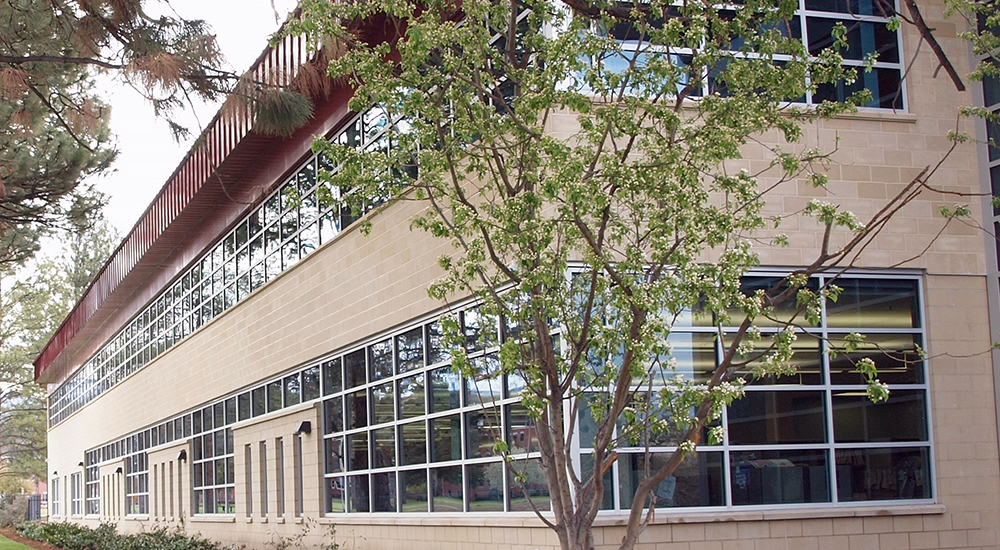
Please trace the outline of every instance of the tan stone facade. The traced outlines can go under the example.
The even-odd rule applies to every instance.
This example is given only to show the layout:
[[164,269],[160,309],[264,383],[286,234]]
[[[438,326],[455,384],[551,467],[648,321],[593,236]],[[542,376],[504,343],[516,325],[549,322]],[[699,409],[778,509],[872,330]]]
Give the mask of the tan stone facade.
[[[1000,463],[986,274],[987,259],[978,222],[945,224],[938,207],[962,201],[960,197],[926,192],[905,208],[862,253],[854,266],[889,272],[899,266],[921,281],[926,337],[933,498],[918,502],[849,506],[786,506],[748,510],[734,508],[678,513],[660,511],[640,541],[643,550],[890,550],[1000,547]],[[49,429],[49,478],[60,478],[62,510],[71,511],[70,474],[81,472],[84,453],[299,368],[326,355],[442,311],[443,305],[427,297],[426,288],[440,273],[436,261],[451,245],[409,228],[418,206],[402,202],[371,216],[370,236],[350,227],[292,266]],[[315,400],[232,423],[232,439],[224,454],[232,455],[234,504],[227,514],[199,514],[192,496],[192,466],[197,454],[189,436],[150,446],[146,455],[146,513],[130,515],[126,495],[127,464],[121,457],[98,463],[99,512],[53,518],[86,523],[113,522],[126,531],[177,525],[212,538],[260,549],[305,532],[307,544],[335,541],[343,548],[390,550],[442,549],[505,550],[559,547],[554,534],[529,513],[324,514],[324,420],[320,402]],[[950,130],[973,131],[970,121],[956,122],[954,107],[974,101],[940,76],[930,56],[920,55],[906,77],[907,113],[869,111],[820,123],[806,131],[802,147],[836,148],[826,190],[793,181],[778,189],[770,214],[797,212],[816,196],[838,203],[867,220],[924,168],[948,157],[929,182],[939,191],[970,194],[980,189],[976,146],[967,143],[948,153],[951,144],[943,137]],[[777,269],[810,264],[819,243],[815,224],[797,217],[781,228],[790,235],[791,247],[760,249],[763,264]],[[942,20],[943,6],[921,6],[954,60],[966,59],[966,46],[955,37],[954,22]],[[595,533],[598,548],[614,548],[621,535],[622,514],[600,516]],[[762,146],[749,146],[733,168],[764,169],[769,161]],[[550,129],[554,135],[571,135],[575,122],[569,113],[553,116]],[[903,50],[907,58],[918,49],[918,37],[903,25]]]

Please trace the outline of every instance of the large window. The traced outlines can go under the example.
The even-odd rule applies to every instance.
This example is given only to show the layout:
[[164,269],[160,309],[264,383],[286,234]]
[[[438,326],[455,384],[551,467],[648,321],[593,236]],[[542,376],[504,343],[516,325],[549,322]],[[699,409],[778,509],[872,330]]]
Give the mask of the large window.
[[[818,503],[828,504],[931,499],[931,451],[928,427],[926,373],[919,351],[924,345],[919,302],[919,285],[916,279],[848,278],[835,282],[844,290],[837,303],[826,302],[821,326],[799,328],[794,360],[798,367],[795,375],[754,379],[749,374],[745,397],[730,405],[721,419],[727,433],[721,445],[699,445],[697,452],[655,490],[658,507],[743,506]],[[708,326],[675,327],[672,336],[678,375],[696,379],[706,377],[721,358],[723,342],[714,337],[715,328]],[[618,492],[603,503],[606,509],[627,509],[646,470],[645,447],[624,448],[608,479]],[[875,405],[866,396],[864,378],[854,370],[854,363],[864,356],[875,360],[881,380],[892,386],[889,402]],[[863,345],[850,354],[829,354],[844,345],[846,335],[852,331],[868,335]],[[675,447],[653,441],[649,459],[652,469],[667,459]],[[581,407],[581,444],[584,464],[588,464],[587,432],[593,424],[585,407]],[[775,279],[748,278],[746,287],[770,286]],[[654,396],[659,389],[654,382],[650,390]],[[765,334],[777,329],[762,328]]]
[[147,452],[138,452],[128,456],[125,461],[125,493],[126,515],[148,515],[149,493],[148,458]]
[[74,516],[79,516],[83,514],[83,474],[79,472],[70,475],[71,497],[71,514]]
[[[532,423],[519,404],[519,385],[514,381],[464,379],[452,371],[441,343],[442,332],[439,323],[432,321],[323,362],[325,478],[325,512],[441,512],[527,510],[524,488],[513,481],[492,448],[497,437],[507,437],[521,468],[537,474],[537,450],[531,443]],[[472,361],[485,373],[499,368],[496,353],[500,340],[498,320],[481,316],[474,308],[460,314]],[[538,507],[548,508],[545,480],[537,475],[530,477],[529,487]]]
[[62,516],[60,486],[60,479],[57,477],[53,477],[51,481],[49,489],[50,501],[50,515],[54,517]]
[[100,479],[99,468],[97,464],[98,455],[97,451],[90,451],[86,453],[85,468],[85,514],[90,515],[95,515],[99,514],[100,492]]
[[[869,90],[872,97],[865,107],[900,110],[905,109],[903,89],[903,69],[899,32],[890,28],[890,17],[895,11],[890,7],[894,2],[880,0],[861,2],[850,0],[800,0],[800,7],[793,17],[778,26],[784,36],[801,40],[812,56],[834,45],[834,29],[841,25],[846,29],[843,39],[847,46],[839,50],[845,67],[857,74],[852,84],[843,81],[821,85],[795,101],[817,104],[826,101],[843,101],[859,90]],[[623,52],[605,56],[600,61],[607,70],[622,73],[635,56],[635,62],[641,64],[659,48],[640,41],[642,37],[635,27],[626,23],[620,23],[603,31],[621,43]],[[692,93],[696,96],[711,93],[725,94],[724,84],[714,76],[725,68],[721,66],[700,78],[703,85]],[[675,49],[670,50],[671,63],[686,68],[692,61],[693,50]],[[775,62],[781,63],[784,56],[775,54]],[[680,89],[687,85],[686,81],[677,84]]]
[[196,435],[192,440],[192,464],[193,514],[235,514],[235,488],[234,443],[232,429],[224,426],[235,422],[236,408],[235,399],[230,398],[194,413],[194,422]]

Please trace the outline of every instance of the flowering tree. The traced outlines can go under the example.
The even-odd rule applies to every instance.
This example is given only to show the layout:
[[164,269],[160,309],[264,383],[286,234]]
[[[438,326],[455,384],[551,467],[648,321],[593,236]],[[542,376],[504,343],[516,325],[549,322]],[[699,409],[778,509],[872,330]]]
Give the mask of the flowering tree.
[[[870,219],[862,221],[834,204],[814,200],[803,211],[772,218],[764,214],[773,191],[792,181],[824,186],[829,152],[800,146],[804,126],[880,100],[855,82],[860,73],[842,63],[849,29],[835,25],[828,46],[810,53],[790,23],[799,3],[782,0],[749,0],[726,10],[708,2],[462,0],[334,2],[311,0],[288,32],[307,34],[318,44],[334,36],[341,50],[328,71],[357,87],[351,105],[356,111],[378,110],[390,126],[380,147],[362,152],[347,144],[316,143],[338,169],[326,176],[344,193],[336,198],[362,210],[386,201],[422,201],[428,207],[413,225],[454,243],[456,252],[439,260],[445,276],[429,290],[437,298],[476,295],[480,313],[503,318],[509,336],[500,348],[498,369],[485,369],[456,346],[454,367],[476,380],[508,374],[525,380],[523,402],[537,423],[541,465],[550,490],[551,514],[540,514],[566,549],[593,548],[592,526],[606,490],[604,477],[626,442],[666,441],[676,451],[638,483],[621,549],[633,548],[656,506],[655,488],[678,468],[703,437],[720,438],[720,428],[708,429],[749,379],[791,372],[796,325],[817,322],[822,300],[837,300],[837,286],[811,287],[810,275],[846,268],[889,219],[922,191],[937,167],[930,165]],[[740,282],[761,260],[753,245],[788,246],[778,224],[787,217],[814,218],[823,237],[812,262],[766,287],[748,291]],[[737,327],[724,337],[724,355],[705,379],[695,380],[675,372],[669,340],[673,325],[694,315],[717,327]],[[741,147],[761,143],[770,156],[769,166],[756,174],[740,167]],[[573,444],[583,418],[593,423],[593,459],[578,465]],[[874,401],[888,397],[871,360],[857,362]],[[765,342],[757,327],[764,322],[785,327]],[[831,91],[854,87],[858,92],[833,98]],[[948,210],[945,223],[968,210]],[[864,340],[855,334],[847,348]],[[496,452],[510,452],[501,440]]]

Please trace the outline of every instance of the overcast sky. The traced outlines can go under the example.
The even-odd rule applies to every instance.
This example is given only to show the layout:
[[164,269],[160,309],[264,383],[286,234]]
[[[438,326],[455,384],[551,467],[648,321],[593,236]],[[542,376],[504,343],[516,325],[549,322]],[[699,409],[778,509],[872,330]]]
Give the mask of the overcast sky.
[[[109,196],[109,203],[105,211],[106,217],[125,236],[190,148],[191,142],[202,131],[190,112],[179,118],[192,129],[192,137],[181,144],[174,141],[165,122],[155,117],[149,104],[133,90],[114,82],[103,82],[106,90],[103,94],[112,107],[111,127],[116,136],[119,153],[113,172],[95,180],[98,188]],[[297,2],[290,0],[171,0],[170,7],[185,19],[202,19],[208,22],[216,32],[221,50],[229,62],[229,67],[243,73],[265,48],[267,39]],[[220,105],[199,105],[196,116],[202,125],[211,120]],[[168,8],[159,0],[148,0],[147,7],[151,13]],[[276,22],[276,10],[280,20]]]

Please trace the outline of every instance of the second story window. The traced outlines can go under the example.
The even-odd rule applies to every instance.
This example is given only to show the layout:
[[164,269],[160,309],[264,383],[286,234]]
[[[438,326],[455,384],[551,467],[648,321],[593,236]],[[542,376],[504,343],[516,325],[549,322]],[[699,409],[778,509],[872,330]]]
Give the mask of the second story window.
[[[818,104],[827,101],[843,102],[858,92],[866,90],[872,95],[862,107],[898,110],[906,109],[903,91],[903,67],[899,31],[892,28],[891,17],[895,12],[892,0],[800,0],[798,10],[776,22],[761,23],[754,32],[762,33],[776,31],[780,36],[800,42],[809,56],[820,56],[824,51],[834,47],[843,59],[843,68],[854,73],[854,79],[820,84],[796,98],[787,98],[796,103]],[[675,86],[679,92],[687,87],[687,95],[695,97],[710,94],[727,95],[729,91],[725,82],[726,60],[696,60],[708,40],[724,40],[726,50],[746,52],[750,58],[757,50],[735,30],[716,31],[714,27],[731,23],[738,28],[736,8],[719,8],[715,13],[717,20],[706,24],[707,31],[699,45],[685,37],[662,47],[653,36],[667,28],[671,19],[682,20],[691,18],[676,5],[659,13],[636,19],[633,11],[620,18],[612,17],[596,25],[599,33],[616,41],[618,45],[594,59],[608,73],[623,73],[631,64],[644,69],[665,61],[677,69]],[[773,54],[773,63],[782,67],[791,57],[779,50]],[[642,89],[642,77],[636,77],[634,88]],[[623,8],[634,6],[630,2],[618,4]]]

